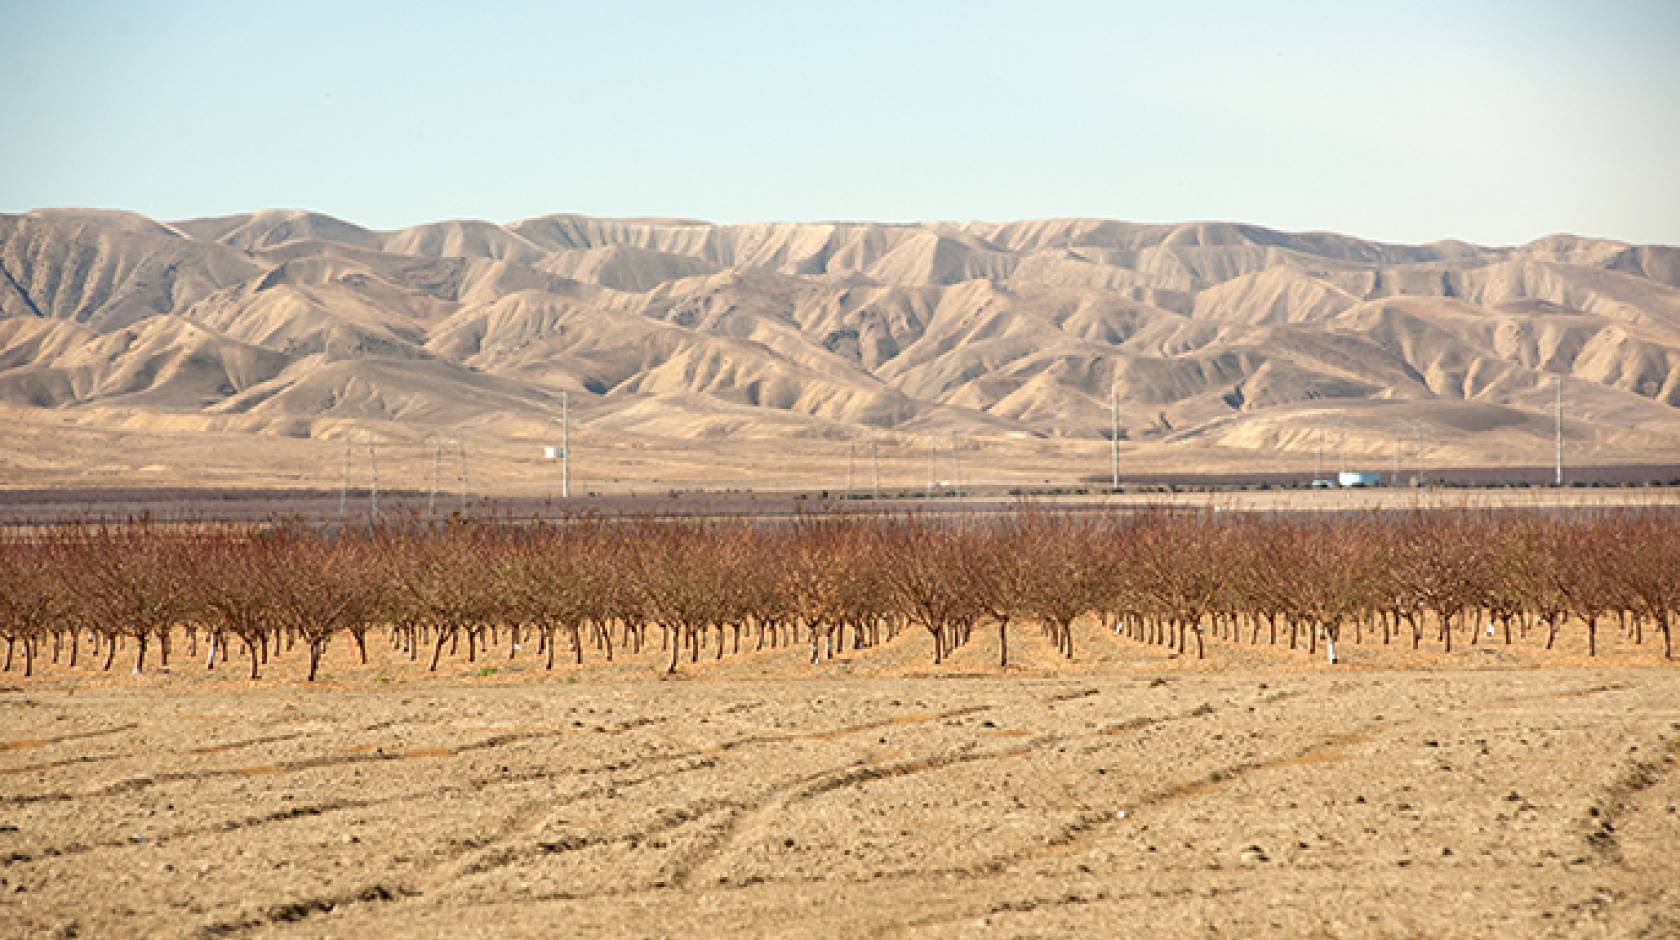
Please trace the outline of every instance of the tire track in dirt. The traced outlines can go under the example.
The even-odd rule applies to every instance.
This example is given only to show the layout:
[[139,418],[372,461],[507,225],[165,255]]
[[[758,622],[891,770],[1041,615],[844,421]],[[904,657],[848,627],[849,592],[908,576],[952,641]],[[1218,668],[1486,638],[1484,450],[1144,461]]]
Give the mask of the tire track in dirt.
[[[723,855],[749,823],[788,813],[795,804],[843,789],[859,787],[881,779],[938,771],[970,763],[1022,757],[1045,748],[1076,741],[1119,735],[1164,723],[1212,714],[1204,705],[1186,712],[1167,716],[1143,716],[1092,732],[1056,733],[1035,736],[1019,744],[983,750],[974,742],[947,752],[910,759],[899,758],[845,765],[778,786],[761,798],[731,814],[712,837],[675,864],[669,881],[678,888],[688,885],[699,870]],[[1095,813],[1080,817],[1068,830],[1051,838],[1054,844],[1070,841],[1095,821]]]
[[313,896],[269,906],[257,916],[233,921],[216,922],[199,928],[195,935],[206,940],[235,935],[254,930],[296,923],[314,915],[354,904],[385,903],[418,896],[419,892],[405,886],[377,883],[353,890],[330,895]]
[[[704,800],[698,803],[671,809],[661,814],[649,827],[604,835],[579,836],[527,846],[505,845],[544,828],[554,814],[546,812],[504,829],[492,842],[502,844],[491,847],[481,846],[476,860],[457,866],[456,876],[481,874],[541,855],[585,849],[601,845],[644,841],[706,816],[722,812],[734,816],[750,810],[759,800]],[[920,712],[834,728],[780,734],[754,735],[731,739],[712,746],[665,756],[669,760],[696,761],[691,769],[708,769],[717,765],[714,758],[747,747],[807,741],[827,741],[871,731],[963,717],[991,709],[982,705],[929,713]],[[640,785],[669,774],[659,774],[639,779],[616,781],[571,797],[572,801],[591,798],[611,789]],[[818,780],[835,772],[830,770],[805,775],[785,787]],[[678,879],[668,876],[659,880],[671,883]],[[727,819],[718,829],[725,830],[731,825]]]
[[[491,788],[549,780],[559,777],[615,772],[633,766],[628,762],[617,762],[561,773],[545,769],[514,775],[501,774],[476,778],[455,785],[409,791],[372,799],[328,801],[199,826],[166,831],[151,837],[157,843],[199,836],[232,832],[299,819],[388,805],[410,805],[418,800],[443,798],[464,793],[481,793]],[[305,898],[270,908],[285,915],[209,925],[199,932],[206,936],[220,936],[291,920],[350,904],[368,901],[365,891],[323,898]],[[716,766],[707,758],[627,779],[617,778],[595,785],[577,793],[556,796],[554,800],[567,802],[600,796],[621,787],[636,786],[675,775]],[[14,853],[0,862],[0,867],[103,850],[126,849],[138,844],[128,838],[50,847],[35,853]],[[505,827],[511,833],[539,829],[550,813],[537,811],[550,805],[534,800]],[[374,901],[402,900],[422,895],[420,888],[404,886],[390,889],[389,896],[373,896]],[[420,885],[435,888],[461,874],[475,873],[470,865],[466,871],[425,878]],[[470,846],[431,868],[443,868],[463,855],[478,851],[483,846]],[[544,851],[564,850],[561,846],[540,845]],[[500,865],[491,863],[482,870],[490,870]]]
[[[590,835],[569,835],[556,839],[536,841],[529,845],[505,845],[478,853],[471,861],[453,866],[451,872],[438,874],[435,879],[441,884],[448,884],[461,877],[485,874],[526,860],[622,843],[635,845],[666,833],[719,810],[732,808],[734,804],[721,801],[704,800],[690,806],[673,808],[660,813],[652,823],[633,831]],[[508,840],[540,831],[555,815],[546,811],[534,820],[528,820],[504,830],[503,839]]]
[[28,765],[6,768],[0,768],[0,775],[9,775],[56,769],[83,764],[99,763],[133,755],[129,754],[113,753],[115,754],[85,755]]
[[[62,790],[0,797],[0,805],[27,805],[45,802],[61,802],[128,794],[159,785],[183,782],[200,782],[238,776],[259,776],[285,774],[338,766],[382,763],[387,761],[450,757],[527,741],[589,733],[587,729],[568,728],[504,733],[459,745],[385,750],[382,745],[357,745],[334,754],[259,765],[162,772],[129,778],[80,792]],[[669,719],[642,718],[594,730],[617,734],[663,722]]]
[[[1261,760],[1238,762],[1212,771],[1206,777],[1170,783],[1146,794],[1132,803],[1123,816],[1116,813],[1089,811],[1078,815],[1051,838],[993,858],[981,864],[940,870],[944,874],[960,877],[1002,874],[1023,863],[1046,857],[1081,851],[1104,832],[1121,824],[1130,824],[1141,816],[1227,787],[1253,774],[1286,767],[1335,762],[1346,758],[1345,748],[1371,741],[1381,733],[1398,731],[1414,721],[1387,721],[1355,730],[1328,735],[1296,751]],[[1207,715],[1215,713],[1203,705],[1179,717]],[[1135,728],[1148,727],[1161,722],[1121,723]]]
[[87,843],[71,843],[67,845],[47,848],[35,853],[16,852],[5,858],[3,864],[15,864],[78,855],[98,850],[121,849],[151,841],[160,842],[203,835],[230,832],[296,819],[323,815],[331,812],[375,806],[389,801],[388,800],[340,800],[292,807],[279,811],[223,821],[218,823],[169,831],[157,834],[149,839],[110,839]]
[[922,712],[854,724],[832,729],[751,736],[722,742],[712,749],[716,752],[723,753],[744,747],[765,744],[776,744],[803,741],[827,741],[850,735],[889,728],[953,719],[990,710],[990,705],[976,705],[940,712]]
[[82,740],[140,729],[139,723],[129,723],[120,726],[92,731],[74,733],[47,738],[29,739],[19,739],[0,743],[0,752],[37,748],[63,743]]
[[292,732],[290,733],[271,735],[210,745],[187,749],[181,753],[196,755],[207,755],[221,753],[239,749],[273,743],[278,743],[310,736],[304,732]]
[[1180,888],[1172,890],[1128,891],[1099,890],[1095,891],[1068,891],[1054,896],[1030,895],[989,903],[984,910],[964,909],[933,914],[873,932],[869,935],[877,939],[906,936],[930,928],[952,926],[977,919],[1015,913],[1028,913],[1048,909],[1067,908],[1099,903],[1144,902],[1172,899],[1210,901],[1242,893],[1247,889],[1240,887],[1213,887],[1209,888]]
[[1588,809],[1588,823],[1590,830],[1585,837],[1588,844],[1602,859],[1617,865],[1625,864],[1617,830],[1634,808],[1633,804],[1641,793],[1658,785],[1673,772],[1680,755],[1680,739],[1659,742],[1659,753],[1654,759],[1635,761],[1618,775]]
[[[1020,757],[1051,746],[1082,740],[1113,737],[1175,721],[1212,715],[1214,711],[1206,703],[1184,712],[1161,716],[1140,716],[1103,727],[1095,731],[1038,735],[1018,745],[981,751],[978,744],[970,744],[951,752],[919,758],[885,760],[871,763],[851,764],[810,775],[772,789],[765,798],[739,803],[710,839],[674,864],[667,882],[681,888],[690,883],[695,873],[716,858],[721,857],[749,821],[787,812],[791,805],[841,789],[860,786],[884,778],[929,772],[969,763]],[[1051,838],[1050,845],[1068,843],[1097,821],[1097,814],[1085,814]],[[929,720],[987,711],[990,706],[974,706],[922,719]]]

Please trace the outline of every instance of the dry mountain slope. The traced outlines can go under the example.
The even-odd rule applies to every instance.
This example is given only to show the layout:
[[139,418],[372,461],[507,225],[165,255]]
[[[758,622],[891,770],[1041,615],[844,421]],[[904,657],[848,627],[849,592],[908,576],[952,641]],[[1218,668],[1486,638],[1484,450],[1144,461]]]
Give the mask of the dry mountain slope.
[[873,427],[904,432],[1099,438],[1109,433],[1108,392],[1117,388],[1126,439],[1305,451],[1332,420],[1355,452],[1384,453],[1402,426],[1468,452],[1496,438],[1507,451],[1542,453],[1555,381],[1571,403],[1567,434],[1645,458],[1680,456],[1680,249],[1555,236],[1517,247],[1485,248],[1452,241],[1407,246],[1225,223],[1150,225],[1075,219],[996,224],[713,224],[684,220],[545,216],[508,225],[454,220],[383,233],[312,212],[276,211],[166,223],[115,211],[47,210],[0,217],[0,401],[19,408],[167,415],[221,428],[329,437],[353,421],[418,434],[473,424],[512,433],[552,421],[560,390],[571,391],[582,422],[664,436],[851,436]]

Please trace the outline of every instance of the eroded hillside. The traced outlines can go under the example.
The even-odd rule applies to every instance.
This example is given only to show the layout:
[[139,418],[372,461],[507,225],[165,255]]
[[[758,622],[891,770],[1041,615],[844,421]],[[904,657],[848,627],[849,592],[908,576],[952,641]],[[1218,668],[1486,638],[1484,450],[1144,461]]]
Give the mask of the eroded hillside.
[[1086,219],[990,224],[774,224],[723,226],[680,220],[608,220],[556,214],[507,225],[458,220],[381,233],[315,213],[283,211],[166,223],[114,211],[52,210],[0,217],[0,403],[23,409],[65,409],[208,428],[330,438],[348,426],[398,427],[415,434],[468,425],[512,433],[549,426],[567,390],[580,427],[681,438],[859,435],[867,431],[1104,439],[1115,390],[1124,440],[1199,442],[1227,448],[1307,452],[1333,427],[1339,446],[1379,454],[1399,436],[1486,441],[1491,452],[1544,452],[1558,380],[1569,405],[1566,437],[1646,457],[1680,453],[1680,249],[1555,236],[1510,249],[1450,242],[1405,246],[1232,224],[1139,225]]

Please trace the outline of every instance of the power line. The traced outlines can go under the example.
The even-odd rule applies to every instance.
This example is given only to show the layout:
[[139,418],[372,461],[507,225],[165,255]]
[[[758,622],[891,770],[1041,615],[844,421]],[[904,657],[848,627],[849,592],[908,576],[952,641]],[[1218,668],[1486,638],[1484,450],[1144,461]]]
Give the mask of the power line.
[[377,525],[379,512],[378,503],[379,493],[378,470],[375,439],[370,431],[368,439],[368,451],[371,481],[369,516],[370,524]]
[[957,433],[953,431],[950,436],[953,466],[953,495],[960,497],[962,489],[960,455]]
[[434,457],[432,469],[431,484],[427,506],[427,518],[435,518],[437,497],[439,488],[441,463],[441,443],[434,440]]
[[1555,393],[1555,486],[1562,487],[1564,482],[1563,471],[1563,403],[1562,392],[1563,380],[1561,374],[1556,378]]
[[468,472],[465,448],[463,439],[457,438],[458,454],[458,476],[460,488],[460,513],[463,519],[467,517],[468,497]]
[[1111,419],[1110,435],[1111,439],[1111,488],[1114,492],[1119,490],[1119,421],[1117,387],[1111,383],[1110,405]]
[[930,440],[928,451],[928,475],[926,497],[931,500],[934,496],[935,492],[936,464],[937,444]]
[[873,475],[873,498],[878,501],[881,497],[881,480],[877,438],[872,431],[869,446]]
[[352,450],[352,442],[348,433],[344,440],[344,448],[341,479],[341,489],[338,514],[341,521],[347,515],[348,507],[348,497]]

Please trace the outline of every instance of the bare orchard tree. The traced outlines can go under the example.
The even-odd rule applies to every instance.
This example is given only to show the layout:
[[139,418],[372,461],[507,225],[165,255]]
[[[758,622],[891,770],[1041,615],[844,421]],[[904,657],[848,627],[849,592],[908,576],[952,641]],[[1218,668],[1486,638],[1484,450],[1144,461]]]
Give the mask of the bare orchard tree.
[[1664,660],[1673,659],[1672,626],[1676,617],[1680,617],[1680,526],[1672,514],[1649,511],[1622,520],[1620,536],[1616,541],[1617,558],[1612,568],[1615,575],[1623,583],[1635,606],[1636,614],[1649,619],[1662,635]]
[[[14,648],[21,647],[24,677],[33,676],[39,641],[53,631],[71,609],[72,603],[66,591],[66,551],[63,543],[50,536],[0,544],[0,634],[6,641],[4,669],[9,671],[13,668]],[[77,641],[73,629],[70,640]]]
[[1022,515],[1015,525],[1002,528],[993,555],[1000,611],[1000,637],[1003,664],[1007,665],[1007,642],[1003,631],[1009,610],[1039,619],[1061,654],[1070,659],[1075,653],[1071,626],[1074,620],[1099,606],[1103,582],[1103,548],[1090,521],[1034,512]]
[[110,669],[118,638],[133,639],[136,645],[135,674],[143,673],[150,641],[156,636],[167,645],[169,632],[180,618],[190,610],[189,561],[195,549],[190,536],[162,532],[146,519],[126,524],[99,526],[73,546],[76,556],[72,566],[98,629],[106,635],[108,646],[104,667]]
[[207,669],[213,669],[218,655],[227,658],[226,644],[230,635],[244,643],[249,660],[249,679],[260,679],[260,651],[270,633],[279,626],[279,613],[269,587],[278,562],[273,539],[257,534],[243,535],[231,534],[206,541],[190,560],[192,608],[210,629],[210,647],[206,659]]
[[375,609],[379,582],[375,572],[376,551],[372,543],[351,533],[328,540],[313,539],[303,532],[287,532],[268,536],[273,540],[267,590],[282,625],[304,641],[308,656],[307,682],[316,680],[322,656],[333,636],[366,618]]
[[936,523],[915,519],[886,521],[879,525],[876,558],[896,605],[905,612],[909,620],[926,628],[934,641],[934,665],[942,664],[949,653],[966,639],[965,627],[984,613],[984,599],[977,597],[964,577],[964,551],[971,546],[962,523],[941,521]]

